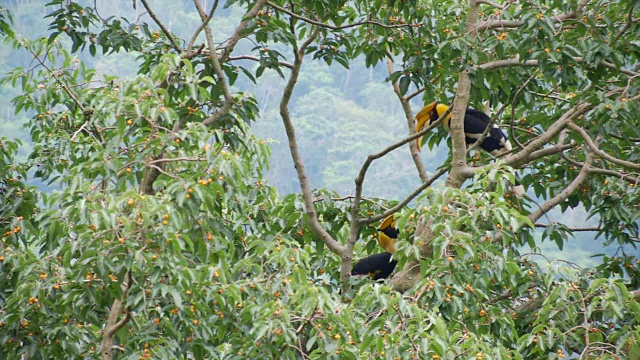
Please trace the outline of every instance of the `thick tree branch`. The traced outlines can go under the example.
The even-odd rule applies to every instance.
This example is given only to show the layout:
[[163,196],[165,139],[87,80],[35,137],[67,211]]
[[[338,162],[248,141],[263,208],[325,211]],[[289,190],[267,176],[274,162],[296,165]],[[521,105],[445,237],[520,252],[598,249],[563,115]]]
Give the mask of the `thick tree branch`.
[[527,216],[532,222],[536,221],[554,207],[567,199],[571,194],[577,190],[587,177],[594,156],[593,153],[589,153],[582,168],[576,177],[565,189],[555,196],[544,203],[536,210]]
[[[399,100],[404,111],[410,136],[415,134],[415,120],[408,100],[403,97],[400,90],[399,84],[396,82],[392,84],[394,92]],[[409,142],[409,148],[410,154],[418,172],[418,174],[422,182],[426,182],[428,178],[427,172],[421,159],[416,142]],[[387,63],[388,74],[392,74],[395,70],[393,61],[388,58]]]
[[464,130],[464,118],[469,99],[471,86],[469,76],[467,71],[460,72],[460,74],[450,122],[450,131],[452,143],[452,153],[451,170],[444,185],[451,187],[460,188],[465,178],[464,173],[468,168],[466,161],[466,155],[467,153]]
[[[474,25],[474,30],[479,32],[490,29],[505,28],[516,28],[524,24],[524,22],[519,20],[503,20],[499,19],[497,20],[489,20],[481,21]],[[556,23],[561,23],[567,20],[572,19],[578,17],[582,10],[587,4],[589,0],[580,0],[577,6],[577,12],[571,11],[561,15],[553,16],[553,21]],[[474,2],[473,0],[470,2]]]
[[315,39],[318,33],[317,28],[312,35],[307,40],[295,53],[295,59],[291,73],[284,89],[282,98],[280,104],[280,114],[283,121],[288,140],[290,151],[298,177],[302,192],[305,208],[310,226],[313,232],[317,235],[334,254],[342,255],[344,247],[337,242],[322,226],[319,221],[317,215],[313,202],[313,196],[302,158],[300,154],[296,138],[295,129],[292,123],[288,107],[295,86],[298,78],[304,55],[304,51],[309,44]]
[[[505,59],[501,60],[497,60],[478,65],[472,67],[472,69],[493,70],[493,69],[509,67],[536,67],[540,64],[538,60],[528,60],[522,61],[518,59]],[[603,66],[611,69],[616,70],[626,75],[634,77],[640,76],[640,73],[631,70],[616,66],[616,65],[610,62],[602,60],[598,63]],[[578,63],[585,63],[584,58],[580,57],[572,57],[573,60]]]
[[112,360],[113,338],[116,332],[126,325],[131,318],[130,312],[126,311],[125,315],[119,322],[117,319],[121,312],[122,304],[123,300],[126,296],[132,281],[131,272],[129,272],[125,281],[121,284],[122,290],[122,298],[118,299],[115,299],[111,308],[107,322],[103,331],[102,350],[102,360]]

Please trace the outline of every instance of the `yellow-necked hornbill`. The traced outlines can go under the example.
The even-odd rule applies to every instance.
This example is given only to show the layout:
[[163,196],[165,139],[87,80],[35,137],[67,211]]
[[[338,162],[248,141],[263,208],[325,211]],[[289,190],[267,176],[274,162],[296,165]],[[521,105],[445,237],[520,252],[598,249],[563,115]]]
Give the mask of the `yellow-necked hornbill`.
[[397,260],[391,258],[395,250],[395,246],[398,236],[398,232],[395,226],[395,221],[391,215],[385,218],[378,229],[378,242],[385,252],[366,257],[356,262],[353,267],[351,275],[368,275],[371,279],[376,280],[385,279],[391,275],[395,268]]
[[[473,144],[480,138],[491,121],[490,117],[481,111],[468,107],[465,114],[464,121],[464,125],[465,141],[467,146]],[[512,150],[512,146],[503,131],[494,123],[487,135],[480,145],[481,148],[495,157]],[[425,125],[429,123],[434,122],[447,111],[449,107],[443,104],[439,104],[432,102],[421,109],[416,116],[416,132],[422,131]],[[513,189],[514,193],[519,197],[524,194],[524,188],[517,182]],[[444,126],[448,129],[450,125],[451,115],[450,113],[443,121]],[[417,138],[417,142],[419,152],[421,149],[421,138]]]

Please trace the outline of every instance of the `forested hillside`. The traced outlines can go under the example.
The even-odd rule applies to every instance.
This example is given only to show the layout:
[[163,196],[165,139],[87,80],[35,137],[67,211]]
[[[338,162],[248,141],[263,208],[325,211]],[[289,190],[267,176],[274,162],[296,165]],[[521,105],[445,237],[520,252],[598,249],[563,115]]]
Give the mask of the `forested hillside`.
[[[389,73],[385,64],[368,68],[364,66],[365,57],[359,57],[348,69],[328,65],[322,60],[314,60],[301,70],[300,80],[292,99],[292,111],[298,123],[301,150],[313,187],[330,189],[344,195],[351,194],[358,167],[368,155],[380,150],[402,137],[406,130],[403,110],[387,80]],[[234,85],[237,89],[247,89],[256,96],[260,107],[259,120],[252,125],[251,132],[268,141],[272,150],[271,160],[267,178],[283,194],[300,192],[278,110],[278,96],[286,82],[277,72],[268,69],[255,85],[250,79],[240,77]],[[367,183],[367,196],[398,200],[406,196],[420,183],[407,150],[392,153],[373,165]],[[556,243],[540,243],[544,253],[552,258],[563,258],[583,265],[594,264],[590,256],[602,252],[613,255],[619,247],[613,245],[603,250],[595,240],[596,232],[580,232],[565,240],[569,250],[563,255],[557,254]],[[6,7],[14,16],[16,32],[36,36],[45,35],[48,23],[46,1],[10,1]],[[95,67],[98,73],[130,77],[136,74],[136,57],[127,53],[115,53],[108,57],[94,58],[86,50],[77,54],[88,66]],[[29,151],[28,131],[21,126],[26,120],[25,114],[15,115],[10,104],[17,91],[9,84],[3,84],[0,102],[5,110],[5,120],[0,125],[1,133],[26,140],[23,154]],[[190,21],[193,22],[197,15],[189,5],[173,1],[165,1],[158,4],[158,16],[170,19],[166,24],[172,32],[183,35],[191,31]],[[597,224],[597,217],[590,219],[582,208],[555,210],[548,216],[569,226],[589,228]],[[30,54],[4,45],[1,49],[0,68],[4,73],[17,66],[26,67],[33,63]],[[221,9],[221,18],[212,26],[217,33],[230,34],[241,13],[237,8]],[[427,170],[433,173],[447,155],[448,148],[444,144],[421,154]],[[99,5],[115,17],[130,13],[131,8],[129,0],[105,0]],[[145,21],[151,20],[143,9],[137,8],[135,18]],[[422,105],[421,98],[414,98],[411,105],[416,112]],[[251,44],[239,44],[240,51],[249,52]],[[250,61],[240,61],[245,66],[256,69],[257,65]]]

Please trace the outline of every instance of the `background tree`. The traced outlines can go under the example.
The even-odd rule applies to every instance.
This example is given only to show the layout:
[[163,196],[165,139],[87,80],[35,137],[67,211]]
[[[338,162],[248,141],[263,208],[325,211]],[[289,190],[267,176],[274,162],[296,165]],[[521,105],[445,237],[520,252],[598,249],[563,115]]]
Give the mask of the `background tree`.
[[[606,243],[633,245],[638,241],[638,40],[636,4],[540,2],[446,2],[240,1],[219,6],[218,2],[174,3],[169,9],[176,17],[169,21],[144,0],[126,6],[144,17],[111,17],[98,7],[59,0],[48,4],[49,34],[31,40],[10,29],[10,18],[1,10],[0,29],[10,45],[31,55],[32,64],[9,72],[4,83],[21,86],[14,110],[34,114],[28,124],[33,148],[28,160],[15,165],[16,141],[2,139],[3,196],[2,204],[0,218],[3,236],[0,287],[0,340],[5,357],[161,358],[328,357],[499,358],[578,357],[629,358],[640,357],[638,258],[625,247],[593,268],[540,267],[534,254],[522,254],[523,244],[536,245],[535,226],[560,245],[577,229],[543,219],[550,210],[581,206],[600,220],[596,230]],[[407,119],[405,136],[379,130],[386,119],[369,112],[344,111],[349,98],[312,88],[322,76],[304,79],[300,69],[311,65],[327,79],[340,68],[377,66],[386,65],[397,111]],[[261,94],[277,107],[302,194],[280,198],[274,188],[264,184],[270,147],[247,132],[262,105],[240,85],[275,74],[284,79],[282,92],[261,83]],[[378,251],[371,236],[379,219],[399,212],[399,270],[388,286],[349,278],[353,257]],[[410,101],[418,97],[453,104],[450,136],[443,131],[423,131],[429,148],[450,137],[451,155],[428,173],[417,151]],[[497,160],[465,147],[461,121],[467,104],[484,109],[487,100],[489,112],[504,128],[517,149]],[[392,155],[413,166],[421,184],[390,202],[369,197],[369,168]],[[137,57],[137,75],[127,78],[97,74],[74,54],[81,52],[109,57],[125,52]],[[370,154],[359,166],[350,196],[312,188],[308,170],[322,161],[331,164],[323,174],[347,188],[345,176],[354,164],[344,159],[361,151]],[[509,197],[509,184],[515,181],[514,168],[541,203]],[[298,138],[303,130],[315,138],[336,135],[305,157]],[[292,96],[301,86],[311,89],[309,97],[292,113]],[[43,192],[23,184],[19,176],[49,183],[56,190]],[[387,142],[349,144],[349,131]],[[170,30],[177,18],[193,26],[185,36]],[[374,175],[380,178],[407,168],[397,166]],[[430,186],[446,174],[445,187]],[[410,153],[395,154],[407,143]]]

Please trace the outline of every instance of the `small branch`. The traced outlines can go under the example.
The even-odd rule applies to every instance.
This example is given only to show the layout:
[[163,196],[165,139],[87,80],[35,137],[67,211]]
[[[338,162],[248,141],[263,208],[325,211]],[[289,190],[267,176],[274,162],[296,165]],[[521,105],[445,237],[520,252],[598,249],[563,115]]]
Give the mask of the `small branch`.
[[149,15],[160,28],[165,35],[170,41],[173,47],[179,55],[183,51],[178,44],[169,31],[152,10],[150,6],[148,5],[147,0],[140,0],[145,8]]
[[617,33],[615,37],[611,43],[611,45],[615,44],[619,39],[630,27],[633,22],[634,22],[633,17],[633,12],[635,8],[636,3],[632,3],[628,15],[628,19],[622,29]]
[[[567,230],[573,232],[595,232],[603,230],[602,228],[598,227],[589,227],[581,228],[567,227]],[[537,228],[546,228],[550,226],[555,225],[553,224],[534,223]]]
[[619,159],[614,157],[599,149],[599,148],[594,142],[584,129],[578,126],[575,123],[571,122],[568,125],[571,129],[579,133],[591,151],[600,157],[613,163],[626,167],[634,169],[640,169],[640,164],[635,163]]
[[396,205],[382,213],[368,218],[364,218],[359,220],[359,224],[370,224],[383,219],[397,212],[405,206],[412,200],[428,187],[435,181],[448,171],[448,168],[441,169],[425,182],[417,188],[403,200]]
[[[404,111],[410,136],[415,134],[415,120],[408,101],[402,95],[400,89],[399,84],[396,82],[392,84],[394,92],[399,100]],[[426,170],[420,156],[416,143],[412,142],[409,145],[410,153],[419,175],[422,182],[426,181],[428,177]],[[387,61],[388,74],[392,74],[394,71],[394,65],[393,61],[390,57]],[[358,177],[356,180],[356,189],[358,186]],[[364,178],[364,174],[362,174],[362,181]]]
[[536,210],[527,216],[533,223],[557,205],[568,198],[571,194],[577,190],[587,177],[594,156],[593,153],[589,153],[582,168],[577,176],[565,189],[555,196],[544,203]]
[[[233,103],[233,99],[228,89],[226,77],[222,69],[215,44],[213,38],[211,28],[205,23],[204,28],[206,37],[210,53],[210,58],[212,61],[213,68],[218,78],[219,82],[225,101],[222,107],[219,109],[212,115],[206,118],[202,122],[203,125],[207,126],[217,121],[229,112]],[[207,16],[199,1],[195,0],[194,3],[204,24]]]
[[[238,56],[230,56],[227,58],[229,61],[240,60],[250,60],[258,62],[260,61],[260,58],[255,56],[247,55],[240,55]],[[291,69],[293,68],[293,64],[287,62],[279,61],[278,63],[283,66],[288,68]]]
[[420,94],[425,91],[425,88],[423,87],[415,91],[410,94],[405,95],[403,98],[404,100],[408,102],[409,101],[416,96]]

